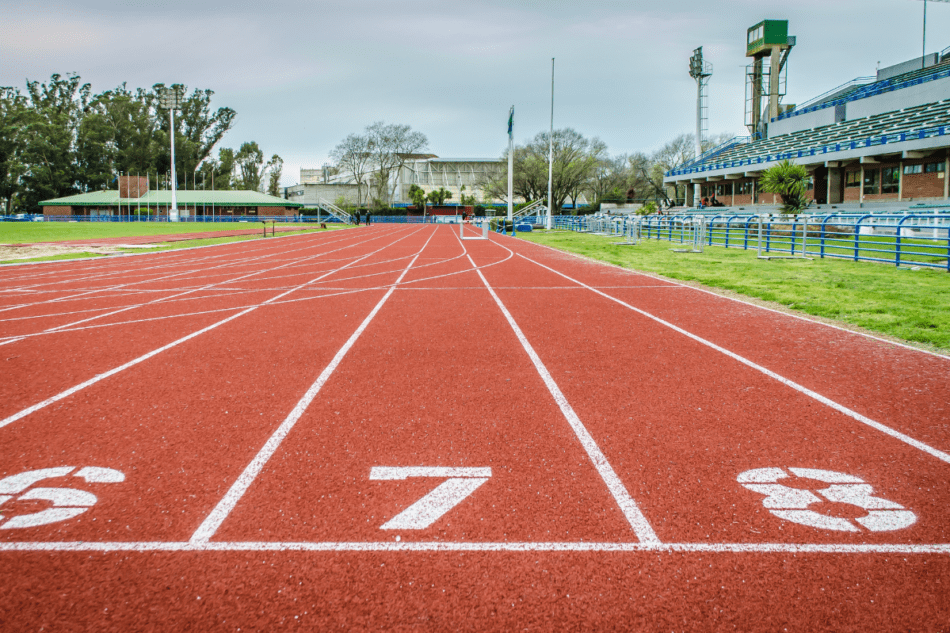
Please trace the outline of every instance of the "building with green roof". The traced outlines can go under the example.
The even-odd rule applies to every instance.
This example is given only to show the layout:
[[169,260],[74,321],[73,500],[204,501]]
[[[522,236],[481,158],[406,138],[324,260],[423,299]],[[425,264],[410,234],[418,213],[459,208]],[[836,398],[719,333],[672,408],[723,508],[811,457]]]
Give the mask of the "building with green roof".
[[[171,205],[171,190],[148,190],[145,178],[121,176],[118,189],[91,192],[42,201],[43,213],[49,219],[59,216],[86,216],[167,215]],[[294,216],[303,205],[299,203],[253,191],[234,190],[220,191],[196,190],[177,190],[176,195],[180,217],[199,216],[248,216],[257,217]]]

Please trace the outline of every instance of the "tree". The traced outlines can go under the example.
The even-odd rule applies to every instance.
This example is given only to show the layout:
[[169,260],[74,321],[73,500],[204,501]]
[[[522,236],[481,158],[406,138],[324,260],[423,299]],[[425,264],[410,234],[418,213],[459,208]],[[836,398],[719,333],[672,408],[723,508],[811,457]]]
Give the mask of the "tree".
[[270,164],[270,168],[268,184],[268,194],[273,196],[280,197],[280,182],[282,174],[283,161],[278,155],[274,154],[271,159]]
[[387,124],[381,120],[365,128],[373,166],[376,170],[375,183],[378,202],[390,205],[398,182],[398,174],[408,161],[428,147],[428,141],[425,135],[420,132],[412,131],[410,125]]
[[805,166],[794,164],[787,159],[764,171],[758,182],[762,191],[781,195],[784,213],[794,213],[803,209],[809,204],[805,196],[808,173]]
[[[277,169],[277,182],[279,187],[280,172],[284,161],[275,153],[268,162],[264,163],[264,153],[256,142],[252,141],[242,144],[234,158],[234,161],[238,175],[235,185],[239,189],[255,191],[262,191],[268,173],[272,174]],[[273,182],[268,183],[273,186]]]
[[[585,188],[586,192],[590,194],[591,202],[597,203],[609,200],[614,201],[626,201],[629,176],[628,159],[626,155],[611,157],[605,155],[598,159],[592,171],[591,176]],[[576,208],[577,193],[572,192],[572,200]]]
[[452,198],[452,193],[441,186],[439,189],[430,191],[427,196],[428,201],[434,206],[442,206],[445,202],[447,200]]
[[79,75],[71,74],[65,78],[55,73],[49,83],[27,82],[27,111],[24,118],[25,145],[23,149],[23,161],[26,167],[23,177],[23,206],[29,209],[39,208],[39,201],[78,193],[77,137],[82,116],[89,103],[91,88],[89,84],[82,84]]
[[408,192],[408,196],[417,210],[424,210],[426,201],[426,194],[424,190],[416,184],[412,184]]
[[3,202],[3,213],[11,214],[14,199],[22,187],[22,178],[26,172],[26,166],[23,159],[23,155],[26,144],[26,138],[23,127],[26,115],[26,100],[17,89],[9,87],[0,87],[0,198]]
[[[606,156],[606,145],[597,138],[589,139],[572,129],[567,128],[554,131],[552,182],[553,212],[558,213],[566,200],[573,192],[575,196],[588,187],[597,163]],[[548,175],[549,133],[541,132],[525,146],[515,146],[513,160],[514,165],[513,194],[527,200],[547,199]],[[486,191],[495,198],[507,198],[507,174],[499,173],[483,184]],[[507,162],[507,151],[501,159]]]
[[363,188],[366,183],[368,174],[371,170],[370,166],[372,157],[370,150],[370,141],[367,135],[350,134],[330,152],[330,157],[336,163],[335,168],[351,175],[357,186],[357,207],[363,204],[362,196]]

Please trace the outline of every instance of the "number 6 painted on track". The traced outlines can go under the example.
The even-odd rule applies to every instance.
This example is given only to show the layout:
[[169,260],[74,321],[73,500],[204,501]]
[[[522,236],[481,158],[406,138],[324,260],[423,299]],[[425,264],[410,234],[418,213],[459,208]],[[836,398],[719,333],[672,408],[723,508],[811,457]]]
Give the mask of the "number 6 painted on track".
[[381,526],[385,530],[394,530],[425,529],[470,495],[491,477],[491,467],[471,468],[431,467],[372,467],[369,480],[404,480],[411,477],[435,477],[448,479],[426,495]]
[[[53,488],[41,487],[33,488],[23,494],[30,486],[46,479],[65,477],[76,469],[72,466],[65,466],[28,471],[0,479],[0,506],[18,495],[19,500],[41,500],[51,502],[54,507],[29,514],[13,517],[0,526],[2,530],[35,527],[66,520],[84,513],[97,502],[97,497],[90,492],[71,488]],[[115,483],[124,481],[125,475],[121,472],[110,468],[86,467],[75,472],[73,476],[84,479],[88,483]]]

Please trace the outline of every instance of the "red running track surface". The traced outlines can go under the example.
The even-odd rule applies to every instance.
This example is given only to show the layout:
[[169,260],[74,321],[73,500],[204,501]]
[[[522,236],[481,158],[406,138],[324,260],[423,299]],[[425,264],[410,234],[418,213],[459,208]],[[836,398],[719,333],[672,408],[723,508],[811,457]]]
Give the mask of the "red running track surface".
[[123,260],[4,268],[0,284],[0,359],[6,369],[0,391],[0,622],[3,630],[122,630],[400,629],[945,630],[950,617],[949,360],[503,237],[462,242],[449,226],[379,226]]

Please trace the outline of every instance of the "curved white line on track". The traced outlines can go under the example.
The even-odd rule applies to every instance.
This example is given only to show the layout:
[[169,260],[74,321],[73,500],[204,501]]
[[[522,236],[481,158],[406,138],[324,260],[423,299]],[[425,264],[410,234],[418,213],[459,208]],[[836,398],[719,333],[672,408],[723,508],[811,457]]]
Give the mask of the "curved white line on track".
[[[509,251],[508,256],[499,261],[454,272],[396,283],[355,289],[328,288],[314,283],[314,291],[340,290],[330,294],[264,303],[257,303],[205,311],[192,312],[82,327],[55,329],[24,335],[19,335],[0,340],[0,347],[6,343],[49,334],[56,334],[125,325],[222,312],[262,307],[266,305],[273,306],[316,300],[350,294],[379,290],[388,290],[394,287],[398,290],[448,290],[442,288],[438,289],[426,288],[409,288],[408,285],[430,281],[489,268],[506,262],[515,255],[510,249],[504,249]],[[392,270],[385,273],[379,273],[333,280],[331,283],[364,279],[381,274],[393,274],[399,270]],[[461,255],[437,262],[421,265],[413,269],[416,270],[458,259]],[[268,289],[242,291],[244,293],[263,292]],[[384,262],[399,261],[407,256]]]
[[[237,277],[184,291],[170,296],[162,297],[147,302],[119,308],[106,313],[93,316],[71,323],[53,327],[38,333],[27,334],[0,340],[0,346],[10,344],[43,334],[48,334],[63,330],[75,331],[75,326],[91,321],[111,316],[141,307],[149,306],[197,292],[208,290],[221,283],[232,283],[262,274],[317,259],[325,255],[356,247],[378,239],[383,236],[371,238],[333,250],[315,254],[274,267],[253,272]],[[214,268],[225,266],[228,264],[222,264]],[[257,261],[258,257],[251,261]]]
[[[238,318],[255,310],[261,306],[254,306],[170,343],[113,369],[98,375],[88,380],[23,410],[0,421],[0,429],[35,412],[105,379],[151,358],[165,351]],[[317,280],[344,269],[351,265],[387,248],[407,237],[405,236],[388,245],[366,255],[362,258],[320,276]],[[309,285],[312,282],[308,282],[285,292],[260,305],[266,305]]]
[[677,332],[699,343],[717,351],[835,410],[855,420],[934,457],[950,465],[950,454],[930,446],[910,436],[875,421],[808,388],[712,342],[595,288],[519,253],[518,256],[577,284],[599,295]]

